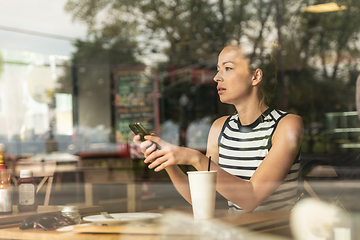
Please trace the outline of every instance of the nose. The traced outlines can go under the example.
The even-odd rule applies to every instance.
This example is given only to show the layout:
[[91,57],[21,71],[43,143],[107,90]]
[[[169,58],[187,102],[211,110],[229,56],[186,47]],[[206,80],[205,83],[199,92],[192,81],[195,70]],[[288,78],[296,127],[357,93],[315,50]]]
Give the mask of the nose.
[[214,77],[213,80],[216,82],[222,81],[222,78],[219,70]]

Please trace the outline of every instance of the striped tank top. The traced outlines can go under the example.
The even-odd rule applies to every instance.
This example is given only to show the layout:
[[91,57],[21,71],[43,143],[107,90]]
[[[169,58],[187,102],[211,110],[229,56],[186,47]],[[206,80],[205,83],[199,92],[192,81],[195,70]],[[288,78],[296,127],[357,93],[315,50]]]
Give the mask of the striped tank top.
[[[269,108],[252,124],[246,126],[242,126],[237,114],[228,117],[224,124],[218,140],[219,152],[219,166],[229,173],[245,180],[249,180],[257,168],[261,163],[268,153],[272,146],[271,139],[279,121],[289,113]],[[300,152],[295,159],[293,164],[287,176],[280,186],[255,210],[290,210],[297,200],[297,188],[300,163]],[[234,209],[241,210],[241,208],[228,200],[229,209]]]

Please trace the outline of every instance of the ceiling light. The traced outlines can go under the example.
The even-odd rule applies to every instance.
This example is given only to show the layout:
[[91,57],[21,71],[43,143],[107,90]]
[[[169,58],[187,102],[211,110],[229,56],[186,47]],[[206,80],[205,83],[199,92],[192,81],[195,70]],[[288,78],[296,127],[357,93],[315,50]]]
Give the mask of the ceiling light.
[[319,4],[306,7],[303,8],[304,11],[314,13],[319,13],[328,12],[339,11],[347,9],[347,8],[348,7],[344,6],[339,7],[336,3],[332,2],[331,3]]

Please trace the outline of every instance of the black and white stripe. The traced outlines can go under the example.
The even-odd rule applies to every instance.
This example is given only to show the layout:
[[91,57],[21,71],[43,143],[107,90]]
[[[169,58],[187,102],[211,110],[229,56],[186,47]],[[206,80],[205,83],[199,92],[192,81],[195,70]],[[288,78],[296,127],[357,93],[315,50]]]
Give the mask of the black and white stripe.
[[[269,108],[253,123],[247,126],[242,126],[240,122],[237,114],[229,117],[225,122],[218,141],[219,149],[219,166],[229,173],[245,180],[249,180],[257,168],[262,162],[268,153],[272,145],[271,140],[273,134],[280,119],[289,113]],[[262,203],[256,210],[289,210],[295,204],[297,197],[297,190],[300,162],[299,153],[294,162],[292,167],[284,181],[271,196]],[[229,201],[229,208],[237,209],[241,209],[240,207]]]

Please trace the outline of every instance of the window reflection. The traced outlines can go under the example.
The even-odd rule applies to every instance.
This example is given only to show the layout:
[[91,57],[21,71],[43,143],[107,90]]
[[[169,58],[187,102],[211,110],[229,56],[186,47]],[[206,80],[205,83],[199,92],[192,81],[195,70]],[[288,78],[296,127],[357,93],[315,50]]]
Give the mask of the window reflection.
[[[39,20],[31,29],[24,25],[0,26],[1,36],[8,34],[9,42],[4,36],[0,52],[0,141],[4,146],[9,160],[27,159],[37,154],[59,152],[80,156],[79,170],[82,166],[110,170],[104,178],[113,176],[111,171],[129,171],[131,176],[145,183],[149,181],[168,181],[167,174],[151,172],[143,162],[139,147],[132,142],[133,135],[127,125],[134,121],[142,122],[151,131],[173,144],[185,146],[205,152],[209,129],[214,119],[235,112],[231,106],[220,103],[213,78],[216,73],[216,55],[231,38],[245,44],[245,52],[255,61],[269,52],[277,62],[277,89],[269,101],[272,106],[301,115],[304,119],[305,133],[301,149],[304,166],[310,162],[320,165],[336,165],[336,170],[342,167],[349,168],[343,159],[350,159],[350,167],[357,170],[358,162],[357,154],[360,150],[360,121],[356,106],[356,81],[360,75],[359,40],[360,2],[336,1],[336,8],[320,8],[315,1],[296,1],[165,1],[135,1],[121,7],[117,1],[109,1],[105,4],[97,3],[93,6],[86,1],[67,0],[56,11],[64,15],[67,22],[54,24],[55,32],[46,27],[46,20],[39,16]],[[81,24],[82,29],[88,33],[86,38],[72,32],[61,31],[69,25]],[[30,45],[48,39],[51,43],[50,49],[34,48]],[[74,183],[79,176],[70,175],[61,180]],[[62,51],[61,41],[67,42],[70,51]],[[147,195],[151,190],[143,186]]]

